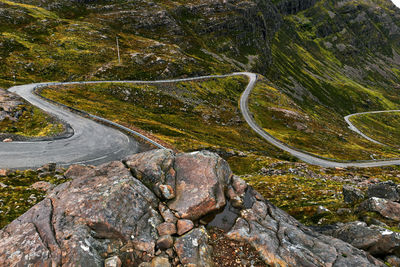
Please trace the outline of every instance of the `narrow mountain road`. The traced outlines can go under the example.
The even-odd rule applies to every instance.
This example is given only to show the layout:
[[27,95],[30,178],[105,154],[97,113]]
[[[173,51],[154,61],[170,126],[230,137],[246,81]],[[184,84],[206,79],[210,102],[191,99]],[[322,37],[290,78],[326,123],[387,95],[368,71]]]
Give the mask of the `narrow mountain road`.
[[[120,131],[79,115],[69,110],[58,105],[53,104],[36,95],[34,92],[35,88],[51,85],[92,84],[112,82],[115,83],[138,83],[143,84],[166,83],[184,81],[188,81],[211,78],[226,77],[231,75],[220,75],[216,76],[209,76],[181,79],[153,81],[98,81],[30,84],[12,87],[8,90],[20,96],[33,105],[58,118],[66,123],[73,129],[74,133],[71,137],[52,140],[48,141],[14,142],[6,143],[0,142],[0,168],[5,168],[22,169],[39,167],[50,162],[54,162],[62,166],[68,166],[74,164],[91,164],[95,165],[124,158],[125,156],[140,152],[140,145],[137,141]],[[148,141],[158,148],[165,148],[160,144],[147,138],[139,133],[120,125],[94,115],[88,114],[88,116],[99,121],[105,122]]]
[[383,113],[400,112],[400,110],[385,110],[381,111],[373,111],[356,113],[345,116],[344,118],[350,129],[362,136],[366,139],[374,143],[382,145],[386,145],[366,135],[357,128],[350,120],[351,117],[361,115],[370,114]]
[[52,104],[33,94],[33,90],[41,84],[30,84],[10,88],[9,90],[17,94],[35,106],[57,117],[67,123],[73,129],[74,133],[71,137],[47,141],[20,142],[0,143],[0,168],[29,168],[38,167],[49,162],[55,162],[61,165],[70,165],[75,163],[90,164],[97,164],[118,159],[122,157],[139,151],[139,145],[136,141],[119,131],[73,113],[68,110]]
[[[307,163],[328,167],[374,167],[392,165],[400,165],[400,159],[350,162],[341,162],[321,158],[317,156],[291,147],[275,138],[260,127],[254,120],[248,108],[248,98],[257,81],[257,75],[249,72],[238,72],[225,75],[216,75],[179,79],[152,81],[99,81],[31,84],[12,87],[9,91],[16,93],[35,106],[57,117],[70,125],[74,132],[71,137],[49,141],[22,142],[0,143],[0,168],[31,168],[38,167],[49,162],[55,162],[61,165],[66,166],[77,163],[86,164],[97,164],[122,158],[130,154],[139,152],[139,143],[115,128],[108,127],[72,112],[67,109],[48,102],[33,93],[36,88],[49,85],[90,84],[111,82],[116,83],[130,83],[147,84],[166,83],[198,80],[212,78],[219,78],[243,75],[249,77],[249,82],[240,99],[240,105],[241,111],[246,121],[251,128],[267,141],[279,148]],[[104,121],[147,140],[160,148],[164,148],[162,145],[120,125],[89,114],[89,117]]]
[[400,165],[400,159],[386,160],[379,160],[347,162],[342,162],[324,159],[315,155],[298,150],[291,147],[277,139],[268,133],[257,124],[253,118],[249,110],[248,105],[248,98],[254,87],[257,79],[257,75],[253,73],[246,72],[241,74],[248,76],[250,80],[246,88],[241,97],[240,102],[241,111],[246,121],[251,128],[266,140],[277,147],[287,152],[305,162],[316,165],[327,167],[375,167],[393,165]]

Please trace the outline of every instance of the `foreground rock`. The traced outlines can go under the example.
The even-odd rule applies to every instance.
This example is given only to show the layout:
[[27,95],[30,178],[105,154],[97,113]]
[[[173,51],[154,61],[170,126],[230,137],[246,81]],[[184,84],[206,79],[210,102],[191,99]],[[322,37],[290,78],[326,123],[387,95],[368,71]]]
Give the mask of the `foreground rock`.
[[[229,212],[231,225],[226,236],[232,239],[249,244],[258,252],[265,263],[276,266],[384,266],[380,262],[366,253],[338,239],[319,234],[302,225],[293,218],[267,201],[238,177],[232,176],[228,164],[215,154],[208,152],[198,152],[175,155],[171,150],[155,150],[129,157],[125,162],[113,162],[97,167],[72,166],[66,175],[74,180],[58,186],[49,193],[46,199],[41,202],[0,231],[0,266],[143,266],[213,266],[214,262],[209,236],[205,227],[199,225],[206,222],[213,213],[226,205],[224,212]],[[159,189],[161,185],[170,185],[176,196],[169,200]]]
[[176,211],[180,218],[187,219],[196,220],[209,213],[217,210],[225,206],[225,199],[224,192],[231,176],[231,171],[227,163],[217,155],[209,152],[194,152],[194,153],[178,155],[175,160],[176,180],[176,191],[177,197],[168,203],[169,208]]
[[267,201],[263,201],[256,191],[252,191],[251,196],[253,204],[251,209],[246,209],[241,211],[240,216],[231,230],[227,234],[230,238],[241,241],[245,241],[253,245],[261,254],[266,263],[275,266],[359,266],[385,266],[381,262],[370,256],[365,252],[360,250],[341,240],[316,233],[301,224],[289,215],[276,207]]
[[58,266],[62,264],[66,266],[102,266],[106,255],[122,248],[122,245],[130,246],[134,253],[123,255],[125,263],[132,262],[136,263],[150,259],[154,256],[155,243],[158,237],[156,226],[162,222],[162,218],[156,211],[159,201],[151,191],[131,175],[130,171],[120,162],[113,162],[94,169],[90,169],[85,175],[63,184],[55,188],[46,199],[35,206],[26,213],[3,229],[0,233],[0,261],[5,266],[27,266],[31,264],[38,264],[48,266]]

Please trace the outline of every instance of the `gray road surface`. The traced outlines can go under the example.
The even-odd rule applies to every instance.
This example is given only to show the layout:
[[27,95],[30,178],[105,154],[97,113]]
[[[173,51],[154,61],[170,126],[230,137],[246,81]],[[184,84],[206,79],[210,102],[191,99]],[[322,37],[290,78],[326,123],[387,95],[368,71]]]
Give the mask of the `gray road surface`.
[[29,84],[10,88],[9,90],[16,93],[25,99],[33,105],[57,117],[70,125],[75,132],[71,137],[67,138],[49,141],[18,142],[0,143],[0,168],[31,168],[38,167],[50,162],[55,162],[61,165],[67,166],[74,163],[91,164],[98,164],[109,161],[119,159],[130,154],[137,153],[139,149],[139,144],[134,140],[116,129],[110,128],[86,118],[80,116],[65,109],[47,102],[32,93],[37,84]]
[[[31,84],[13,87],[8,90],[18,94],[32,104],[68,123],[73,129],[75,134],[71,137],[52,141],[22,142],[0,143],[0,168],[19,168],[38,167],[49,162],[55,162],[65,166],[76,163],[89,164],[97,164],[125,157],[130,154],[137,153],[140,145],[135,141],[116,129],[108,127],[78,115],[58,106],[52,104],[33,94],[34,88],[38,86],[61,84],[83,84],[113,82],[118,83],[166,83],[197,80],[211,78],[221,78],[231,76],[243,75],[249,77],[249,82],[240,99],[241,111],[246,121],[251,128],[267,141],[305,162],[316,165],[327,167],[374,167],[392,165],[400,165],[400,159],[344,162],[325,159],[309,153],[295,149],[280,141],[268,133],[255,122],[248,108],[248,98],[255,85],[257,78],[257,74],[246,72],[240,72],[232,74],[196,77],[191,78],[153,81],[100,81],[57,83]],[[347,119],[359,113],[350,115],[345,118],[351,129],[365,136]],[[148,140],[158,147],[163,148],[161,145],[152,140]],[[377,111],[369,113],[390,112],[394,111]],[[132,132],[144,138],[138,133]]]

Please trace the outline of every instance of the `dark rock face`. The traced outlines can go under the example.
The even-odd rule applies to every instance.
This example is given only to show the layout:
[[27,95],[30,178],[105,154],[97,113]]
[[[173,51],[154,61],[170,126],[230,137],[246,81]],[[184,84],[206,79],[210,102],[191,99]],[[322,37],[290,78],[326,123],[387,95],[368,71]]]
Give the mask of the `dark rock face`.
[[[364,252],[338,239],[321,235],[302,225],[293,218],[263,199],[261,195],[237,177],[232,177],[228,164],[215,154],[206,151],[174,155],[172,151],[155,150],[133,156],[126,160],[126,166],[121,162],[113,162],[97,167],[72,167],[68,176],[73,177],[72,181],[60,185],[53,189],[45,199],[0,231],[0,266],[27,266],[31,264],[39,266],[173,266],[181,264],[185,266],[213,266],[211,248],[206,228],[198,225],[214,212],[228,203],[237,219],[232,221],[235,226],[227,233],[227,237],[249,244],[259,251],[266,264],[278,266],[382,266],[381,263]],[[133,173],[148,183],[149,187],[156,192],[157,188],[150,185],[165,182],[172,172],[171,179],[176,181],[176,198],[167,201],[161,194],[160,198],[132,174]],[[382,239],[393,254],[397,253],[397,239],[391,242],[386,236]],[[231,205],[237,203],[237,209]],[[382,248],[382,244],[376,246]]]
[[400,195],[398,191],[397,186],[394,182],[390,181],[385,181],[387,182],[376,183],[378,184],[373,184],[368,187],[367,194],[369,198],[374,197],[381,198],[393,201],[399,201],[400,199]]
[[358,189],[348,185],[345,185],[344,184],[342,192],[343,191],[344,202],[349,203],[353,203],[361,200],[364,199],[364,195],[362,191]]

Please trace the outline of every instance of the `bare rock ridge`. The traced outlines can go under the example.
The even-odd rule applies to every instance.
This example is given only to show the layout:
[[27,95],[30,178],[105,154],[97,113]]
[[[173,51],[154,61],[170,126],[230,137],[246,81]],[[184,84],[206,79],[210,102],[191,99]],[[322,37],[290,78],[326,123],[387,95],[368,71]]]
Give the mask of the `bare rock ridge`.
[[225,233],[226,237],[249,244],[259,252],[261,258],[267,265],[282,266],[385,266],[379,260],[341,240],[315,232],[304,226],[287,214],[267,201],[241,179],[233,175],[227,163],[216,154],[206,151],[176,154],[168,150],[155,150],[130,156],[122,162],[116,161],[96,167],[75,165],[70,167],[66,174],[72,180],[58,186],[51,191],[46,198],[0,231],[0,266],[179,266],[213,266],[212,251],[207,226],[211,225],[209,218],[222,210],[230,209],[235,216],[232,227]]

